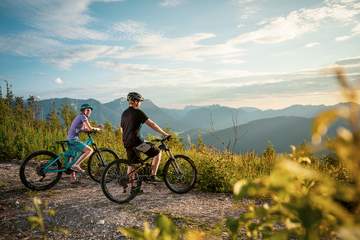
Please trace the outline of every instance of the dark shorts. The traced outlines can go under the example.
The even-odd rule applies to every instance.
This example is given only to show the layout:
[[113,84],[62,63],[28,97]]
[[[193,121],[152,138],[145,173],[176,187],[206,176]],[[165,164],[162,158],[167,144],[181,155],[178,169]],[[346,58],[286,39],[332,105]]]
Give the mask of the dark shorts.
[[142,143],[142,144],[136,147],[130,148],[126,148],[127,156],[128,161],[131,163],[141,163],[140,153],[143,153],[149,157],[153,157],[157,156],[160,152],[160,150],[155,146],[151,143]]

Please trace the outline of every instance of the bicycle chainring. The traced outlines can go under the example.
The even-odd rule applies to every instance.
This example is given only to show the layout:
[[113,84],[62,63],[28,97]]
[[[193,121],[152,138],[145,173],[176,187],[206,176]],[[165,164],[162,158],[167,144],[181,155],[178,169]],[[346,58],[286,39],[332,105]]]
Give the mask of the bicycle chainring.
[[43,163],[36,167],[36,172],[38,176],[45,177],[46,173],[44,172],[44,168],[46,165],[46,163]]

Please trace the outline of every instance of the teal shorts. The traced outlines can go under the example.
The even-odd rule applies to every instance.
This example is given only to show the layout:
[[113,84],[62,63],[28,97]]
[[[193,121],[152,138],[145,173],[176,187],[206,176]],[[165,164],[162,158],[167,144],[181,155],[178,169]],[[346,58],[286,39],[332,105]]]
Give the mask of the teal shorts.
[[74,151],[77,152],[83,152],[83,150],[87,147],[89,146],[87,145],[79,140],[80,139],[72,139],[68,140],[69,142],[69,148]]

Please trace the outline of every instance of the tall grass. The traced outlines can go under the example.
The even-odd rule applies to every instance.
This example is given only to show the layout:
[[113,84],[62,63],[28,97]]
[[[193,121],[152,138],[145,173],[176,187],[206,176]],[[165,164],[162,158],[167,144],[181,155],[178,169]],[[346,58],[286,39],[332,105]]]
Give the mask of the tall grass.
[[[5,98],[0,98],[0,141],[0,148],[2,153],[0,157],[9,159],[23,159],[29,154],[34,151],[45,149],[57,152],[61,151],[60,146],[55,145],[55,141],[66,139],[67,130],[72,120],[77,114],[71,107],[66,105],[59,109],[53,109],[45,120],[39,120],[37,116],[39,112],[39,108],[38,104],[32,96],[25,101],[21,98],[14,96],[9,88]],[[276,152],[270,143],[262,155],[254,152],[248,152],[240,154],[235,154],[228,151],[220,151],[206,146],[200,143],[191,146],[190,149],[185,149],[180,139],[173,133],[173,137],[169,143],[171,148],[175,154],[180,154],[187,155],[194,161],[198,171],[198,175],[197,188],[202,191],[219,192],[231,192],[233,184],[239,179],[244,179],[251,180],[263,176],[269,175],[277,158],[281,157]],[[121,158],[126,158],[125,150],[122,144],[121,134],[119,129],[114,129],[110,123],[105,123],[103,131],[94,137],[98,147],[105,147],[113,149]],[[323,163],[319,160],[315,167],[326,171],[330,170],[338,175],[342,175],[341,167],[337,166],[329,166]],[[160,174],[167,159],[164,154],[160,169]],[[81,137],[84,141],[87,136],[83,133]],[[153,136],[148,137],[151,140]]]

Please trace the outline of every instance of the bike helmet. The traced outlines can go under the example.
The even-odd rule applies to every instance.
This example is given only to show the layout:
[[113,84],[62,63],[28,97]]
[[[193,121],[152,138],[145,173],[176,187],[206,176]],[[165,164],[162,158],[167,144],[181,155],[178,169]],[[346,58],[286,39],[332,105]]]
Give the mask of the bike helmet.
[[90,109],[93,110],[93,108],[90,104],[86,103],[84,105],[83,103],[80,107],[80,111],[82,111],[86,109]]
[[135,100],[139,101],[143,101],[144,99],[141,94],[140,94],[136,92],[130,92],[127,97],[127,101],[133,101]]

